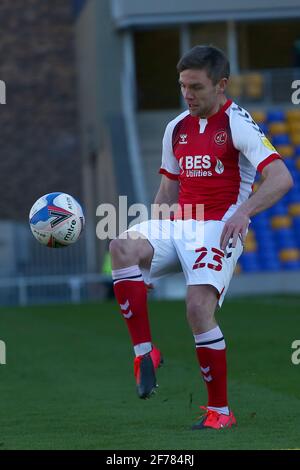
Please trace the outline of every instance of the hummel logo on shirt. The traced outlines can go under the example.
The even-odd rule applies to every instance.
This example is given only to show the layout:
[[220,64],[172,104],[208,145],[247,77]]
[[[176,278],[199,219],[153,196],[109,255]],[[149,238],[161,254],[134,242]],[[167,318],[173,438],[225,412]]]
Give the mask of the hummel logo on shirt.
[[180,134],[180,139],[179,144],[187,144],[187,139],[186,141],[187,137],[187,134]]

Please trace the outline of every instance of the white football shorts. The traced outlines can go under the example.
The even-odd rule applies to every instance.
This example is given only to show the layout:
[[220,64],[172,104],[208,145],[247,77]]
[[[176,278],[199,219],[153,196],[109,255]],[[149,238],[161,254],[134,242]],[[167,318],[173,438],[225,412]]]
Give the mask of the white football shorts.
[[243,250],[240,238],[238,238],[236,247],[232,248],[230,240],[225,252],[220,248],[220,239],[225,222],[219,221],[198,221],[190,219],[188,220],[149,220],[130,227],[126,232],[137,232],[149,241],[154,250],[152,262],[149,270],[141,268],[145,283],[151,283],[166,275],[183,271],[187,285],[195,285],[208,284],[214,286],[219,293],[219,307],[222,304],[235,268],[237,261]]

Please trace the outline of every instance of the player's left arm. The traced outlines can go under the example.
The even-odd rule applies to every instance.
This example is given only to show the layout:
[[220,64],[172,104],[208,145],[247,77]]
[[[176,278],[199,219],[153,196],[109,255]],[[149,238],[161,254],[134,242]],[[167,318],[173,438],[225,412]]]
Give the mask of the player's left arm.
[[244,243],[246,235],[250,219],[250,217],[270,207],[283,197],[293,185],[293,178],[282,160],[277,159],[266,166],[262,171],[263,182],[258,189],[248,200],[241,204],[232,217],[229,218],[225,224],[222,234],[220,243],[221,249],[225,249],[231,237],[233,238],[232,246],[235,248],[239,235]]
[[255,193],[247,200],[243,202],[232,216],[225,223],[220,242],[221,249],[225,249],[230,239],[233,238],[232,246],[235,248],[239,235],[244,243],[248,227],[250,221],[250,217],[270,207],[278,201],[293,185],[292,177],[277,151],[268,140],[247,111],[238,106],[232,106],[230,116],[230,125],[234,147],[239,150],[254,167],[258,171],[262,174],[263,182]]

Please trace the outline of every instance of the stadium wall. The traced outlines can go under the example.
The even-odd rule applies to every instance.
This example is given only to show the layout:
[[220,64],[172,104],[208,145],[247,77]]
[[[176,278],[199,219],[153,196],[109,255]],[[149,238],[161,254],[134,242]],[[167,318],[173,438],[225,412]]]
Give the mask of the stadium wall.
[[53,2],[44,2],[33,0],[29,2],[2,0],[0,4],[0,79],[6,83],[6,104],[1,105],[0,124],[1,147],[0,170],[0,219],[23,221],[27,221],[29,209],[35,200],[43,194],[54,191],[63,191],[68,192],[81,199],[80,145],[78,135],[78,113],[76,91],[74,35],[72,9],[69,1],[54,0]]
[[199,22],[223,20],[253,19],[275,17],[280,18],[300,16],[300,6],[298,0],[287,0],[283,3],[282,0],[228,0],[224,2],[221,0],[212,0],[208,2],[193,0],[187,0],[183,2],[179,0],[174,0],[170,2],[158,0],[154,0],[150,2],[137,0],[112,0],[112,12],[115,23],[117,27],[124,28],[141,24],[156,25],[169,23]]

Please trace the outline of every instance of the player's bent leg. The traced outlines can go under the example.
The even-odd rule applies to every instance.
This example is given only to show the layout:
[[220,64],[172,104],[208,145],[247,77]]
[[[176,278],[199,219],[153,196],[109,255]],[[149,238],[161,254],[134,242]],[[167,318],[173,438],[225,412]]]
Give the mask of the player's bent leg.
[[217,324],[214,315],[218,301],[218,292],[214,286],[205,284],[201,285],[188,286],[186,299],[187,317],[188,322],[194,335],[203,333],[217,326]]
[[203,407],[206,411],[199,421],[192,428],[193,430],[210,428],[219,429],[226,427],[230,427],[236,423],[234,416],[228,407],[227,394],[227,377],[226,354],[226,347],[223,335],[215,319],[215,311],[218,301],[218,292],[214,286],[210,285],[196,285],[188,287],[187,297],[186,301],[187,307],[187,318],[194,336],[197,356],[202,376],[207,388],[208,396],[208,402],[207,407]]
[[148,316],[147,303],[147,289],[139,266],[150,267],[153,254],[153,249],[150,243],[145,239],[134,239],[129,238],[113,240],[110,244],[110,251],[112,259],[114,290],[116,298],[120,306],[121,313],[126,322],[135,352],[134,371],[139,398],[149,398],[153,393],[157,385],[156,380],[155,370],[162,362],[162,358],[160,352],[152,343],[150,327]]
[[[128,238],[124,239],[118,238],[111,241],[109,248],[111,256],[113,269],[118,269],[127,267],[131,265],[141,265],[150,267],[153,255],[153,248],[150,243],[147,239],[139,238],[138,239]],[[138,235],[138,232],[129,232],[132,233]]]

